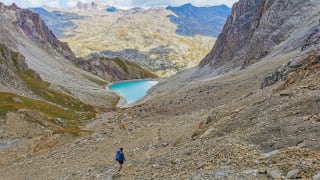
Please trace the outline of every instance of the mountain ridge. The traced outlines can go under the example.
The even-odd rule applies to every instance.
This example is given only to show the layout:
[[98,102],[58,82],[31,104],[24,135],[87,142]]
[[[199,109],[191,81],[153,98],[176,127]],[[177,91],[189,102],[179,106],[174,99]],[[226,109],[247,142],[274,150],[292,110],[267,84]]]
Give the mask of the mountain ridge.
[[[89,57],[93,54],[101,53],[99,56],[109,57],[104,55],[106,51],[114,52],[114,54],[120,54],[119,58],[132,58],[127,60],[135,62],[161,76],[168,76],[173,74],[188,67],[195,66],[207,53],[213,44],[215,39],[214,37],[198,34],[192,37],[176,34],[177,25],[173,24],[167,16],[173,14],[173,12],[162,7],[160,8],[154,8],[146,9],[138,8],[126,10],[118,10],[114,12],[108,12],[104,9],[98,9],[96,10],[90,9],[78,11],[76,10],[64,10],[59,13],[56,8],[52,13],[54,18],[54,14],[61,15],[61,20],[65,19],[67,23],[65,26],[56,19],[46,21],[53,24],[53,29],[57,29],[59,34],[63,34],[59,39],[68,43],[77,57]],[[124,54],[126,49],[131,49],[137,52],[133,54]],[[78,14],[76,16],[69,16],[68,13]],[[166,49],[173,49],[167,55]],[[194,20],[191,26],[196,27]],[[155,59],[161,63],[154,63]],[[77,18],[75,19],[67,19],[71,17]],[[222,25],[223,18],[220,20]],[[159,49],[156,51],[153,49]]]
[[[263,0],[246,0],[237,2],[233,7],[231,16],[229,16],[222,32],[219,36],[216,43],[211,51],[200,63],[200,67],[208,65],[214,68],[222,67],[227,65],[232,67],[226,67],[226,71],[236,67],[240,67],[244,68],[251,64],[255,63],[259,59],[269,54],[273,49],[275,47],[285,41],[290,36],[292,28],[298,25],[300,19],[306,18],[313,10],[305,12],[298,9],[303,7],[312,9],[313,4],[309,1],[301,2],[293,2],[295,3],[287,2],[283,3],[276,1],[275,3]],[[245,28],[239,28],[244,24]],[[292,8],[297,10],[292,12]],[[288,13],[286,16],[283,14]]]
[[166,9],[171,11],[175,13],[175,15],[169,15],[170,21],[173,23],[178,25],[176,32],[177,34],[185,36],[193,36],[196,34],[201,34],[201,35],[217,37],[221,31],[226,18],[231,13],[231,9],[225,5],[205,7],[196,7],[189,3],[190,4],[185,4],[181,6],[177,7],[168,6]]

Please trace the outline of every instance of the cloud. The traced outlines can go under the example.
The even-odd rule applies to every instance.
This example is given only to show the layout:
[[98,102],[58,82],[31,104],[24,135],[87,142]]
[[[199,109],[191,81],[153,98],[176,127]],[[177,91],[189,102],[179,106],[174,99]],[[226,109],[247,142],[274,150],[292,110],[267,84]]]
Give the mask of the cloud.
[[[173,6],[177,6],[188,3],[191,3],[196,6],[200,6],[217,5],[225,4],[231,7],[234,2],[239,1],[237,0],[96,0],[97,1],[102,2],[109,5],[117,7],[147,7],[162,6],[166,6],[170,5]],[[47,6],[64,8],[74,6],[79,0],[2,0],[5,4],[9,5],[13,3],[13,2],[17,4],[19,6],[24,8],[31,7],[38,7],[46,5]],[[90,2],[95,1],[95,0],[80,0],[82,2]]]

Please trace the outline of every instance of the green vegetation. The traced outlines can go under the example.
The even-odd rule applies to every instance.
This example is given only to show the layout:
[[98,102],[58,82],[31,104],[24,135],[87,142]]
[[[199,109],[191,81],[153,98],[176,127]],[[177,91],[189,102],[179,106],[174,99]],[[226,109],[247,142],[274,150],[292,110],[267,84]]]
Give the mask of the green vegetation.
[[[50,83],[44,82],[34,70],[28,69],[25,63],[23,57],[19,53],[12,51],[5,46],[0,44],[0,63],[11,64],[11,68],[20,79],[23,80],[27,88],[42,99],[45,101],[36,100],[29,98],[10,93],[0,92],[0,117],[11,111],[16,111],[22,108],[25,108],[33,111],[40,112],[44,115],[49,122],[55,123],[55,119],[58,118],[63,119],[64,122],[63,127],[67,128],[71,128],[70,132],[76,132],[75,128],[76,129],[80,128],[81,123],[79,122],[82,120],[89,120],[96,116],[96,112],[93,106],[85,104],[67,93],[61,91],[50,89]],[[63,132],[64,128],[59,129]],[[37,123],[37,119],[33,121]]]
[[134,62],[129,61],[125,60],[122,60],[118,58],[109,58],[111,59],[104,58],[105,60],[109,60],[113,62],[119,66],[122,70],[129,74],[130,74],[129,69],[128,71],[128,67],[132,67],[140,71],[142,72],[140,73],[143,73],[145,77],[155,78],[158,77],[158,76],[146,69],[145,69],[139,65]]
[[113,58],[109,59],[109,60],[115,63],[123,70],[127,73],[129,73],[129,72],[126,65],[123,60],[122,60],[118,58]]
[[21,69],[21,68],[18,63],[19,54],[15,52],[12,52],[12,60],[14,64],[16,69],[16,73],[26,84],[29,90],[30,90],[37,95],[46,100],[71,110],[78,111],[94,111],[93,107],[89,105],[87,105],[83,103],[77,99],[65,93],[56,91],[49,88],[50,84],[46,82],[45,82],[38,78],[36,72],[30,69],[26,70]]
[[150,71],[144,68],[143,68],[137,64],[133,62],[128,61],[129,64],[134,67],[140,70],[145,76],[153,78],[157,78],[158,76]]
[[50,121],[54,122],[55,119],[58,118],[64,119],[66,121],[66,125],[70,127],[77,127],[81,124],[77,120],[83,119],[87,119],[91,118],[95,116],[95,112],[81,112],[81,113],[71,110],[67,110],[65,109],[49,103],[17,95],[12,93],[0,92],[0,115],[4,115],[9,112],[12,111],[16,111],[22,108],[24,108],[40,112],[44,114],[48,119]]

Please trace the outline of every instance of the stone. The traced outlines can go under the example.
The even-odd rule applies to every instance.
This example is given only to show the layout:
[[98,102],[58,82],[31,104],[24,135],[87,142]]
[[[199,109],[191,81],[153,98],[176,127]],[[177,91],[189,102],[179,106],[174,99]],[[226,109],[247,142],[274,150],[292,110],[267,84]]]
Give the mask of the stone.
[[213,127],[211,127],[203,133],[200,137],[201,138],[203,138],[209,135],[212,131],[216,130],[216,128],[212,126]]
[[259,174],[259,171],[255,169],[249,169],[251,170],[246,170],[241,172],[242,174],[253,175],[255,176]]
[[281,179],[282,174],[279,170],[275,169],[269,169],[271,170],[267,170],[267,174],[270,178],[275,179]]
[[222,178],[229,177],[229,174],[224,172],[216,172],[215,175],[216,178]]
[[211,123],[213,119],[212,116],[208,116],[206,120],[206,124],[207,124]]
[[289,171],[286,177],[286,179],[294,179],[299,178],[299,175],[301,171],[300,169],[295,169],[290,171]]
[[201,180],[202,178],[201,173],[199,172],[195,174],[193,178],[193,180]]
[[63,120],[60,118],[56,118],[55,121],[56,123],[62,125],[63,124]]
[[203,167],[207,164],[205,163],[201,163],[199,164],[198,165],[198,169],[204,168]]
[[314,175],[312,179],[315,180],[320,180],[320,173],[316,173],[318,174]]
[[274,151],[269,152],[261,155],[259,158],[260,159],[264,159],[269,158],[278,153],[280,152],[278,150],[274,150]]

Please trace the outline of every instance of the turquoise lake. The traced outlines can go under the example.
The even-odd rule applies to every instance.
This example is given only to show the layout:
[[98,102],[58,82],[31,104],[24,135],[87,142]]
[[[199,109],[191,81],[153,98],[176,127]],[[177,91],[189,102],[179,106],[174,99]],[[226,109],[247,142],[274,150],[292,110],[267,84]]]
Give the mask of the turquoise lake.
[[150,88],[158,83],[158,81],[144,80],[136,80],[132,81],[126,81],[112,84],[109,88],[111,91],[115,92],[126,99],[127,103],[130,104],[135,102],[145,96],[147,92]]

